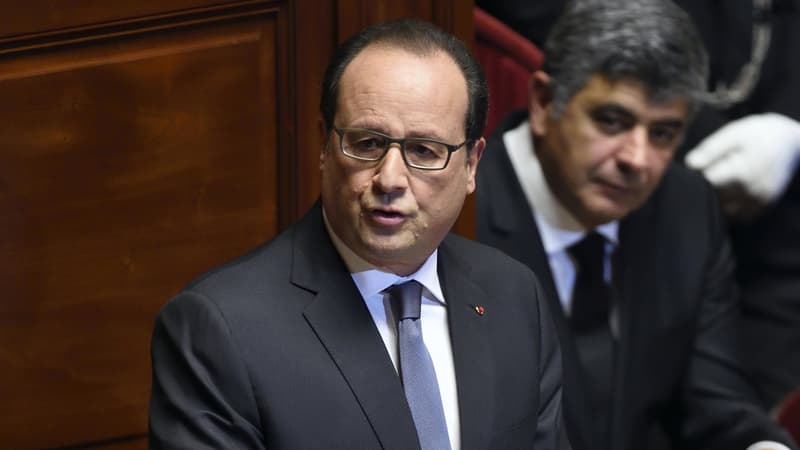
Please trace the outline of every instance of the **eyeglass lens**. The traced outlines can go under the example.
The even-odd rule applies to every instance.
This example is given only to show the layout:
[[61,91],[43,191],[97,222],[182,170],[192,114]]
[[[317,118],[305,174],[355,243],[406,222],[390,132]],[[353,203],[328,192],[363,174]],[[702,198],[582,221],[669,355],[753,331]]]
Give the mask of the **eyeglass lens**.
[[[383,136],[366,130],[343,130],[342,137],[343,150],[350,156],[360,159],[374,161],[381,159],[389,145],[394,141]],[[446,144],[424,139],[409,138],[401,140],[406,160],[411,166],[426,168],[443,168],[448,159],[449,151]]]

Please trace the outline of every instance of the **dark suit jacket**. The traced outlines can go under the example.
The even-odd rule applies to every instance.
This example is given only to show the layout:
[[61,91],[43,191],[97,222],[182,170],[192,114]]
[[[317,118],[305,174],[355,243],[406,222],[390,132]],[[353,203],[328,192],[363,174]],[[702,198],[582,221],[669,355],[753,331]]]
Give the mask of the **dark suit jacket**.
[[[745,344],[745,359],[749,365],[762,398],[768,405],[774,406],[793,390],[800,387],[800,331],[800,237],[800,170],[796,170],[794,179],[784,195],[753,222],[733,224],[730,229],[737,266],[736,278],[742,288],[743,326],[742,331]],[[769,20],[772,30],[769,50],[761,67],[759,78],[754,90],[746,100],[727,109],[703,108],[690,127],[676,160],[682,160],[684,154],[702,139],[730,121],[752,114],[774,111],[800,121],[800,58],[796,58],[800,35],[800,0],[773,0]],[[676,0],[677,4],[687,11],[695,22],[710,56],[711,75],[709,85],[713,87],[722,82],[731,86],[751,57],[753,13],[753,0]],[[566,4],[566,0],[476,0],[476,4],[543,48],[546,35]]]
[[[619,308],[620,332],[613,384],[613,405],[609,411],[590,411],[583,402],[586,397],[579,375],[574,343],[560,304],[548,262],[531,210],[516,177],[502,141],[502,133],[524,121],[528,112],[519,112],[508,118],[489,142],[478,170],[478,240],[500,249],[532,268],[542,283],[561,341],[564,363],[564,404],[566,427],[574,449],[627,450],[646,448],[650,429],[659,422],[680,449],[742,449],[760,440],[788,441],[783,434],[755,404],[753,389],[743,373],[736,344],[738,307],[732,275],[733,265],[724,227],[712,189],[700,176],[675,165],[669,168],[659,188],[642,208],[621,221],[618,247],[613,260],[612,298]],[[609,442],[597,442],[589,427],[597,414],[607,415],[610,425]]]
[[[152,340],[153,380],[150,414],[150,448],[221,449],[411,449],[420,448],[400,380],[365,304],[325,229],[318,205],[305,218],[272,241],[198,279],[164,307],[157,319]],[[535,277],[526,267],[494,249],[451,235],[440,245],[438,271],[446,299],[459,398],[462,449],[504,449],[553,449],[560,424],[561,362],[554,328]],[[485,308],[483,316],[475,312],[477,304]]]

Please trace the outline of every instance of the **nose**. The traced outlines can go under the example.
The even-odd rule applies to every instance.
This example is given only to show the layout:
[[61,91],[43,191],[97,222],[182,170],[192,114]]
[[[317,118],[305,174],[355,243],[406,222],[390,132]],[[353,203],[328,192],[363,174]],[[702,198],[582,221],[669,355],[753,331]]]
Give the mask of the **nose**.
[[648,132],[647,128],[643,125],[637,125],[626,134],[622,147],[617,155],[617,159],[622,167],[630,171],[639,171],[645,169],[649,149]]
[[402,151],[398,144],[392,144],[385,155],[376,168],[376,172],[373,178],[373,183],[378,193],[382,194],[403,192],[408,186],[408,169],[403,158]]

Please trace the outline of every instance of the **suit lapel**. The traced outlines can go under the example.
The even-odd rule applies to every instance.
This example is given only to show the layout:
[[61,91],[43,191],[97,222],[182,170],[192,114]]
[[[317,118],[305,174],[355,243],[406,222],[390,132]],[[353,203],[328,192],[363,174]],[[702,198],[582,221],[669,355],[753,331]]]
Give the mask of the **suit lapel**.
[[[588,398],[581,378],[576,346],[559,297],[545,250],[529,204],[518,181],[501,138],[502,134],[498,133],[494,137],[501,140],[494,143],[488,164],[482,163],[481,167],[488,174],[480,180],[487,188],[488,201],[483,202],[488,206],[488,232],[478,236],[480,240],[497,248],[531,268],[541,283],[558,334],[562,352],[564,413],[571,443],[575,449],[597,449],[597,444],[591,437],[594,411],[586,406],[584,399]],[[511,124],[516,127],[518,121]]]
[[532,231],[528,232],[532,246],[530,253],[528,265],[535,273],[543,286],[549,310],[552,316],[557,331],[562,352],[563,380],[563,400],[565,404],[564,413],[571,443],[574,449],[593,449],[598,447],[591,435],[592,429],[589,425],[593,423],[595,411],[591,411],[584,400],[588,397],[584,383],[580,376],[581,370],[575,341],[557,291],[550,267],[548,258],[544,248],[535,222],[531,220]]
[[440,247],[438,271],[447,303],[452,347],[458,392],[461,438],[461,446],[463,450],[489,448],[491,438],[494,396],[494,369],[492,365],[491,346],[484,318],[476,312],[475,307],[486,303],[487,297],[483,291],[470,280],[468,263],[455,257],[447,241]]
[[292,266],[292,283],[317,294],[305,310],[304,315],[344,377],[365,414],[383,448],[403,450],[419,448],[416,432],[400,381],[377,329],[350,275],[331,242],[324,227],[319,206],[306,216],[298,227],[294,241],[294,250]]
[[[486,218],[479,217],[479,221],[487,221],[486,235],[481,235],[484,229],[479,229],[479,240],[489,244],[528,266],[536,273],[548,299],[558,299],[556,287],[551,275],[549,265],[532,212],[509,158],[502,137],[503,132],[515,127],[523,120],[528,119],[527,110],[513,116],[504,123],[505,127],[491,138],[490,148],[480,166],[479,189],[476,194],[482,199],[479,203],[486,206]],[[557,308],[550,308],[554,311],[562,311],[559,303]]]
[[658,288],[658,243],[653,241],[652,237],[661,235],[658,229],[657,210],[654,195],[644,206],[631,214],[621,222],[619,240],[620,244],[613,261],[612,298],[618,309],[620,328],[619,344],[614,381],[614,388],[615,407],[612,411],[610,430],[612,448],[627,448],[623,438],[628,435],[630,420],[626,415],[630,401],[627,396],[626,386],[638,378],[636,366],[638,358],[634,355],[640,355],[653,350],[646,347],[650,343],[646,338],[651,332],[650,328],[659,325],[652,320],[642,320],[643,313],[651,317],[659,317],[657,310],[654,314],[646,313],[657,307],[655,301]]

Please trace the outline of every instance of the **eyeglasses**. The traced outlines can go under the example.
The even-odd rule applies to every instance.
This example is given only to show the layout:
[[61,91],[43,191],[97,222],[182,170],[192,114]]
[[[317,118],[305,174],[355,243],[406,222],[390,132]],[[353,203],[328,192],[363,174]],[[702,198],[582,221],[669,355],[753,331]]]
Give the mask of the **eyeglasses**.
[[356,128],[334,128],[340,138],[340,148],[343,154],[354,159],[365,161],[380,161],[386,154],[391,144],[396,143],[400,145],[402,157],[407,166],[423,170],[441,170],[446,167],[450,159],[451,153],[464,146],[466,141],[457,145],[453,145],[426,138],[394,138],[372,130]]

